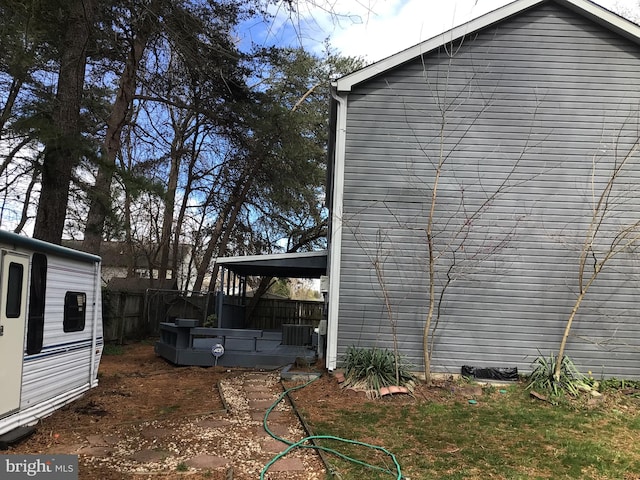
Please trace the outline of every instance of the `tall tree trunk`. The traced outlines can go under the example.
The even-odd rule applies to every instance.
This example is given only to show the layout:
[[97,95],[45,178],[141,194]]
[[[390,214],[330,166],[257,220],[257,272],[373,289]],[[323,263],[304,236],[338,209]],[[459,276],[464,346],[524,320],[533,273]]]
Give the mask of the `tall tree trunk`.
[[435,252],[435,248],[433,236],[433,227],[435,219],[435,212],[437,201],[437,192],[443,167],[446,157],[443,149],[444,143],[444,127],[446,124],[444,114],[440,130],[440,144],[439,161],[436,167],[435,176],[432,187],[430,206],[427,222],[426,232],[428,252],[429,295],[428,300],[429,304],[424,327],[423,328],[423,355],[425,367],[425,380],[427,385],[431,386],[432,376],[431,367],[432,351],[430,348],[430,337],[434,333],[431,332],[434,309],[436,301],[435,292],[435,271],[436,267]]
[[[185,218],[188,204],[193,188],[194,171],[198,155],[198,141],[200,130],[200,119],[196,116],[195,126],[188,167],[187,168],[187,176],[184,188],[184,192],[180,208],[176,220],[175,230],[173,234],[173,256],[171,266],[174,272],[177,272],[179,267],[178,262],[178,258],[180,254],[180,239]],[[188,288],[190,268],[188,268],[185,284],[178,287],[187,290]]]
[[[564,353],[571,328],[579,308],[586,295],[588,289],[592,282],[590,281],[585,289],[581,291],[575,302],[565,327],[560,346],[556,359],[556,364],[555,362],[553,377],[556,382],[560,381],[562,369],[562,365],[564,358]],[[595,276],[591,278],[594,280]]]
[[34,229],[34,238],[60,244],[65,222],[70,184],[73,170],[79,161],[80,151],[80,108],[83,92],[87,54],[87,47],[94,18],[95,0],[74,0],[70,8],[67,29],[64,40],[65,48],[61,58],[57,88],[56,103],[52,118],[52,123],[58,131],[45,145],[41,191]]
[[91,190],[89,211],[84,234],[83,249],[88,252],[99,254],[105,220],[111,208],[111,186],[116,164],[116,159],[122,144],[122,132],[130,115],[136,90],[136,76],[145,49],[153,31],[155,19],[152,13],[156,11],[158,2],[154,2],[148,9],[131,45],[120,80],[117,95],[107,122],[107,129],[103,146],[103,153],[99,167],[94,188]]
[[136,254],[133,242],[133,239],[131,231],[131,197],[128,191],[125,191],[124,208],[124,212],[125,218],[124,222],[125,232],[125,242],[128,255],[127,266],[127,278],[131,278],[135,276],[136,258]]
[[[219,255],[222,251],[226,251],[226,242],[223,249],[221,249],[220,239],[225,228],[230,233],[235,223],[237,215],[245,201],[249,190],[253,183],[254,176],[260,163],[256,161],[248,170],[248,172],[240,176],[238,181],[243,183],[238,184],[234,193],[230,197],[219,214],[211,236],[201,262],[197,269],[196,281],[193,289],[197,291],[202,288],[203,281],[208,269],[214,253],[217,249]],[[213,291],[218,270],[217,265],[213,271],[209,287],[209,291]]]
[[[234,203],[238,203],[239,200],[233,201],[233,199],[229,199],[221,212],[220,212],[213,229],[211,236],[204,253],[200,264],[197,269],[194,290],[198,291],[202,289],[202,285],[215,251],[219,248],[219,240],[225,227],[228,229],[233,227],[226,221],[233,207]],[[212,277],[212,280],[215,284],[215,280]]]
[[[218,248],[217,250],[218,256],[223,256],[226,254],[230,236],[237,219],[237,217],[243,205],[246,198],[246,195],[252,182],[248,180],[243,187],[243,189],[240,195],[233,204],[233,207],[226,223],[226,228],[222,236],[218,242]],[[213,292],[215,288],[215,280],[218,276],[219,266],[215,264],[212,274],[212,280],[209,285],[208,291]]]
[[[595,247],[606,218],[611,214],[615,207],[612,196],[617,179],[623,175],[623,170],[629,162],[636,158],[636,154],[640,148],[640,140],[636,140],[632,146],[621,161],[616,159],[612,172],[607,182],[594,205],[590,222],[580,254],[578,273],[578,279],[579,293],[566,324],[556,360],[553,377],[556,382],[560,381],[566,345],[574,321],[581,304],[590,288],[604,267],[611,258],[633,246],[640,239],[640,235],[636,232],[640,226],[640,221],[635,221],[624,226],[616,225],[617,232],[613,240],[606,242],[607,248],[601,258],[598,260]],[[587,268],[587,261],[591,257],[594,261],[593,268],[585,284],[585,272]],[[592,175],[592,191],[595,192],[595,184]]]
[[[160,242],[160,258],[158,279],[165,279],[169,265],[169,256],[171,245],[171,235],[173,224],[175,208],[175,199],[182,156],[188,120],[186,118],[181,120],[178,125],[174,120],[174,138],[171,147],[170,157],[171,162],[167,189],[163,198],[164,210]],[[175,279],[175,270],[171,277]]]

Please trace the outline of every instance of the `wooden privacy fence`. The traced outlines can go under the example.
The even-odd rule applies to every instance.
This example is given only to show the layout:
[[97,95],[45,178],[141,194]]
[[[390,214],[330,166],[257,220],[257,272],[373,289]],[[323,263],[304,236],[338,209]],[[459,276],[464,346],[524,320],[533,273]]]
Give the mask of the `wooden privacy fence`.
[[136,340],[150,336],[159,336],[159,323],[179,318],[194,318],[199,320],[201,325],[205,325],[210,317],[215,311],[215,295],[210,292],[202,292],[148,289],[142,292],[120,291],[103,291],[103,321],[105,342],[116,342],[121,343],[127,340]]
[[[146,337],[159,335],[159,324],[177,318],[197,319],[200,326],[218,326],[214,317],[215,311],[215,293],[186,291],[148,289],[141,292],[103,290],[103,321],[105,342],[116,342],[121,343],[128,340],[138,340]],[[266,330],[280,330],[283,325],[310,325],[316,328],[322,316],[323,302],[264,298],[259,300],[250,319],[251,328]],[[239,312],[242,318],[244,312]]]
[[122,343],[126,340],[135,340],[143,338],[147,335],[145,326],[143,321],[144,303],[144,292],[123,292],[103,290],[103,296],[102,300],[103,310],[103,333],[105,342],[115,342]]
[[281,299],[263,299],[259,301],[251,315],[250,323],[253,328],[265,330],[279,330],[283,324],[308,325],[317,326],[322,317],[323,302],[317,301],[305,301]]

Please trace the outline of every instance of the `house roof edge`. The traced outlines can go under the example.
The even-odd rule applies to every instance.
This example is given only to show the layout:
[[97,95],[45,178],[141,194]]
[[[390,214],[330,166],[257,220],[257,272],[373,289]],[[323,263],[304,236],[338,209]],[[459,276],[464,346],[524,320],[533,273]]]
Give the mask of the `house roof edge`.
[[640,26],[588,0],[516,0],[504,6],[444,32],[345,76],[333,81],[332,84],[338,93],[351,91],[354,86],[412,60],[432,50],[501,21],[542,3],[555,2],[587,17],[629,39],[640,44]]

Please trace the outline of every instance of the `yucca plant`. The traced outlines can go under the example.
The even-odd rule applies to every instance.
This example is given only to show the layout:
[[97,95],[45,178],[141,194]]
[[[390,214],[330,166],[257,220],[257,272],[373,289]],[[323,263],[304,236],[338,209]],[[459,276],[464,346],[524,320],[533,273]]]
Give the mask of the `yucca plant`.
[[548,393],[553,397],[558,397],[565,393],[573,396],[577,396],[581,389],[588,389],[588,385],[584,376],[578,370],[568,356],[563,356],[560,372],[560,377],[558,381],[554,377],[557,358],[552,353],[547,357],[540,355],[532,362],[533,370],[529,379],[529,383],[526,389],[533,389]]
[[415,378],[404,364],[399,364],[396,373],[396,358],[393,352],[386,349],[370,348],[363,348],[350,346],[344,356],[345,378],[344,386],[365,390],[370,397],[378,397],[381,388],[395,385],[404,386],[412,393],[415,384]]

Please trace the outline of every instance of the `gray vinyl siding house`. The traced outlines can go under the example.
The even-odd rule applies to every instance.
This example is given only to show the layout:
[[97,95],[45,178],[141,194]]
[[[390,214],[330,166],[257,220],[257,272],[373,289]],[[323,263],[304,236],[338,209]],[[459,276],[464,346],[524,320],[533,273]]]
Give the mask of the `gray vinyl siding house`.
[[[483,367],[517,367],[526,373],[537,355],[557,352],[567,320],[578,294],[578,264],[594,208],[616,165],[631,155],[607,200],[606,213],[587,263],[585,279],[624,229],[640,220],[640,154],[635,150],[640,132],[640,27],[590,2],[581,0],[521,0],[335,81],[330,152],[331,181],[328,190],[331,212],[328,266],[329,286],[327,368],[337,368],[349,346],[393,348],[392,316],[402,356],[418,371],[424,370],[422,334],[428,307],[429,277],[426,231],[437,164],[442,163],[434,217],[436,323],[431,371],[458,374],[463,365]],[[590,370],[594,375],[640,378],[640,245],[633,241],[608,262],[588,292],[577,316],[565,351],[583,372]]]

